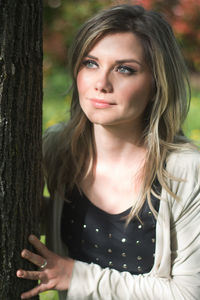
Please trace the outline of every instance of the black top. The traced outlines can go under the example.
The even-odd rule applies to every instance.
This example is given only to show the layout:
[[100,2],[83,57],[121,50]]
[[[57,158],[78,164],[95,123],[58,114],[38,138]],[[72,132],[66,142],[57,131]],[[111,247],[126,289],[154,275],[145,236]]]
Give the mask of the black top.
[[[140,213],[140,217],[143,223],[142,225],[136,217],[125,228],[125,222],[124,217],[127,216],[131,208],[119,214],[110,214],[100,209],[91,203],[85,195],[80,193],[78,189],[74,189],[70,198],[70,202],[64,202],[61,223],[61,235],[63,242],[69,247],[69,256],[74,259],[89,263],[94,263],[99,264],[102,268],[108,267],[113,268],[119,271],[127,271],[133,274],[140,274],[149,272],[153,266],[155,247],[155,233],[156,221],[146,201]],[[157,212],[159,208],[159,200],[152,196],[152,203]]]

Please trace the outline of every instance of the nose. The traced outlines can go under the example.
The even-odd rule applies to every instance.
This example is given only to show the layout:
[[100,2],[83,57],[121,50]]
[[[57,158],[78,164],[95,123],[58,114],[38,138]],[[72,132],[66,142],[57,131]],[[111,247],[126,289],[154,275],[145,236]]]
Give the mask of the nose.
[[95,90],[103,93],[111,93],[113,90],[113,85],[111,81],[110,74],[102,72],[100,75],[99,73],[95,83]]

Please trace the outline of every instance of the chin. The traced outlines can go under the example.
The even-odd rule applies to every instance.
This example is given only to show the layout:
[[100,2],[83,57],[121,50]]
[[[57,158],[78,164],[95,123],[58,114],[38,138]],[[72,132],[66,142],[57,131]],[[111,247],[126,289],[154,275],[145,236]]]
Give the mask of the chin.
[[112,121],[110,120],[93,120],[95,119],[89,121],[95,125],[97,125],[106,126],[104,127],[109,126],[114,126],[118,124],[118,122],[113,120]]
[[104,125],[108,125],[114,121],[110,118],[104,116],[100,116],[99,114],[97,115],[93,113],[94,114],[86,114],[86,116],[91,123],[95,124]]

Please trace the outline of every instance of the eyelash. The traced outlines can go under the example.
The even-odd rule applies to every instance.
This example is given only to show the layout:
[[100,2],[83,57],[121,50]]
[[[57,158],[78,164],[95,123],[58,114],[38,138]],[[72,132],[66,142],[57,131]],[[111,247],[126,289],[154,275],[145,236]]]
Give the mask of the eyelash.
[[137,72],[136,71],[136,70],[130,67],[123,65],[121,65],[117,67],[118,72],[119,70],[120,69],[124,69],[125,71],[126,72],[121,72],[119,73],[127,75],[131,75]]
[[93,69],[93,67],[89,67],[89,64],[95,65],[97,68],[98,64],[94,61],[92,60],[84,60],[83,63],[84,66],[90,69]]
[[[121,73],[119,74],[127,75],[131,75],[137,72],[136,70],[132,68],[125,65],[120,65],[116,67],[117,72]],[[98,67],[98,65],[96,61],[92,60],[91,60],[87,59],[89,60],[84,60],[82,64],[87,68],[89,69],[93,69],[97,67]],[[120,69],[126,70],[124,71],[126,72],[121,72]],[[93,66],[89,66],[90,63]]]

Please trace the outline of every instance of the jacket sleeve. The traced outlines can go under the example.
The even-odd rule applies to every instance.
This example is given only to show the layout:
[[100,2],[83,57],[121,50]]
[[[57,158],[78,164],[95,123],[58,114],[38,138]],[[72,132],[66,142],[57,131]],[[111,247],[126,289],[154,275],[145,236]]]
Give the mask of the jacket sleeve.
[[[200,298],[200,197],[200,176],[199,172],[200,162],[200,158],[199,154],[192,155],[186,154],[183,159],[182,155],[178,155],[171,159],[168,167],[174,176],[185,180],[181,181],[171,180],[171,189],[181,199],[175,200],[167,193],[161,193],[166,199],[162,199],[160,207],[163,211],[163,216],[168,215],[169,223],[165,229],[165,224],[160,225],[158,219],[157,226],[161,226],[156,235],[156,243],[161,244],[165,237],[165,231],[169,238],[169,243],[163,242],[162,247],[158,247],[158,252],[156,255],[161,257],[162,264],[162,272],[158,263],[154,270],[147,274],[139,275],[132,275],[127,272],[119,272],[113,269],[106,268],[104,269],[97,265],[76,261],[69,291],[67,299],[72,300],[126,300],[199,300]],[[169,248],[169,258],[163,258],[164,254],[160,249],[165,249],[165,247]],[[167,230],[169,225],[169,234]]]

